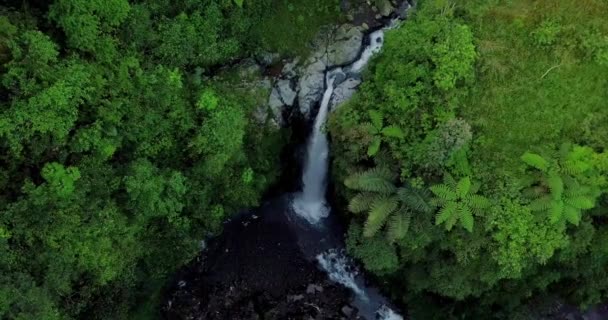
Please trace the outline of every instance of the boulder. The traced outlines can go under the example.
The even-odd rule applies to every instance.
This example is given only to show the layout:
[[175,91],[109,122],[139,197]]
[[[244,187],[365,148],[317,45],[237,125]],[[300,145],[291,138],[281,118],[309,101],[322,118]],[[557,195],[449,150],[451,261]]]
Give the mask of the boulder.
[[349,64],[356,59],[363,45],[363,34],[360,27],[357,27],[350,24],[344,24],[339,27],[331,38],[326,50],[327,54],[327,65],[330,67]]
[[278,81],[276,87],[283,103],[288,106],[293,106],[295,99],[297,95],[295,91],[294,91],[291,86],[291,82],[292,81],[283,79]]
[[284,124],[282,114],[284,105],[285,105],[281,99],[280,93],[279,92],[277,88],[273,88],[270,95],[269,99],[268,104],[272,112],[274,120],[276,121],[279,126],[281,126]]
[[361,79],[357,78],[348,78],[341,83],[335,88],[333,93],[332,98],[330,105],[331,105],[333,110],[339,106],[339,105],[348,100],[353,96],[357,89],[357,88],[361,83]]
[[306,117],[310,116],[310,111],[315,104],[322,98],[324,88],[325,76],[324,74],[326,66],[322,60],[319,59],[309,64],[302,70],[298,85],[299,90],[298,97],[299,108],[301,113]]
[[379,11],[379,12],[382,16],[387,17],[392,13],[394,9],[390,1],[391,0],[378,0],[376,1]]

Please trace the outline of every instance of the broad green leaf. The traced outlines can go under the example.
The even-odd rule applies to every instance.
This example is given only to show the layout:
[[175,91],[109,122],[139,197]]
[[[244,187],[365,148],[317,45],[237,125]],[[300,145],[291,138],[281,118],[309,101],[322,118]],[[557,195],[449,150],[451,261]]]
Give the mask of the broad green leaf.
[[404,134],[402,130],[398,127],[393,125],[385,127],[384,127],[381,132],[384,136],[395,138],[403,139],[404,138]]
[[368,156],[372,157],[377,154],[380,148],[381,142],[381,141],[380,137],[374,137],[374,138],[368,148],[367,153]]
[[373,110],[369,110],[368,112],[372,125],[379,131],[382,129],[383,125],[383,115],[379,111]]
[[548,171],[549,164],[547,160],[546,160],[541,156],[537,154],[526,152],[525,154],[521,156],[522,161],[523,161],[527,164],[544,172]]
[[471,185],[471,182],[469,177],[464,177],[457,183],[456,190],[457,195],[461,198],[463,198],[469,193]]

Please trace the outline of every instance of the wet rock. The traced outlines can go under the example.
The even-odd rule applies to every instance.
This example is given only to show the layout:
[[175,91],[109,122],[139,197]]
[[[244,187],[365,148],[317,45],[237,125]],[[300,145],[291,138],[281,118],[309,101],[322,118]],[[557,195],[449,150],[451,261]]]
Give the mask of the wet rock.
[[280,127],[281,126],[282,126],[284,121],[282,116],[283,110],[284,105],[285,105],[281,98],[280,92],[277,88],[273,88],[270,95],[268,102],[268,106],[269,106],[272,113],[274,119]]
[[363,35],[361,28],[348,24],[344,24],[337,29],[334,36],[330,39],[330,43],[327,47],[327,65],[330,67],[348,64],[356,59],[362,47]]
[[293,106],[294,103],[297,95],[295,91],[292,89],[291,85],[291,81],[283,79],[278,81],[276,87],[283,103],[288,106]]
[[392,13],[394,9],[390,1],[391,0],[378,0],[376,1],[379,11],[379,12],[382,16],[387,17]]
[[259,64],[263,65],[264,66],[269,66],[279,61],[280,55],[277,53],[265,52],[261,52],[256,58]]
[[354,95],[358,87],[361,83],[361,79],[357,78],[348,78],[343,82],[338,85],[334,90],[331,102],[332,110],[338,107],[339,105],[348,100]]
[[300,112],[306,117],[308,117],[312,108],[321,98],[323,94],[325,76],[324,73],[327,66],[319,58],[313,62],[307,65],[302,71],[298,86],[299,90],[298,99]]
[[354,309],[349,306],[343,306],[341,310],[342,314],[347,317],[351,317],[353,314]]

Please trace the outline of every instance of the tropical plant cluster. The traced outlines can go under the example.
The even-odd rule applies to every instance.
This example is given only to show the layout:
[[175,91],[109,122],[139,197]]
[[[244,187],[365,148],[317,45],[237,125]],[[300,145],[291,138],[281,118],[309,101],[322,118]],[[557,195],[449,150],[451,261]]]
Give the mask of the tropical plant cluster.
[[394,298],[404,303],[414,319],[539,319],[562,303],[583,309],[608,299],[608,204],[606,194],[608,190],[608,121],[608,59],[608,5],[605,1],[431,0],[421,1],[412,17],[398,29],[387,32],[385,45],[364,76],[363,85],[352,100],[339,107],[330,119],[329,130],[333,143],[332,163],[334,180],[341,182],[336,191],[350,224],[347,242],[349,250]]
[[[321,25],[338,18],[334,1],[233,0],[104,0],[6,1],[0,3],[0,319],[155,319],[160,313],[160,289],[175,270],[192,259],[199,250],[201,240],[219,232],[223,221],[244,208],[255,206],[280,172],[279,154],[288,134],[252,115],[267,102],[268,90],[254,84],[262,78],[235,76],[223,65],[235,65],[241,59],[268,52],[299,53]],[[280,39],[300,39],[283,45]]]

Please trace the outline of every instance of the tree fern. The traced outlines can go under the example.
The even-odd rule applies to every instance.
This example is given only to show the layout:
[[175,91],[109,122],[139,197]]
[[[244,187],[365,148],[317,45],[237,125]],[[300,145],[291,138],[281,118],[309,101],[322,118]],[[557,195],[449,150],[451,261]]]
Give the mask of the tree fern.
[[367,237],[373,237],[384,225],[388,217],[397,209],[398,203],[397,199],[394,197],[380,197],[375,200],[371,205],[368,217],[366,221],[364,226],[364,230],[363,234]]
[[430,196],[429,192],[425,188],[423,190],[411,187],[403,187],[399,188],[397,193],[399,198],[402,203],[416,212],[429,213],[433,211],[433,207],[430,202]]
[[547,171],[549,166],[549,162],[541,156],[537,154],[526,152],[525,154],[521,156],[522,161],[523,161],[530,166],[531,166],[544,172],[546,172]]
[[430,187],[430,189],[437,197],[440,202],[451,201],[455,201],[458,197],[457,193],[447,185],[445,184],[439,184],[441,185],[437,185]]
[[405,136],[402,130],[398,126],[392,125],[384,127],[383,114],[375,110],[369,110],[368,113],[371,123],[365,123],[361,126],[370,134],[372,138],[368,146],[367,151],[367,155],[371,157],[375,156],[379,151],[381,147],[382,141],[382,137],[386,137],[393,138],[403,139]]
[[382,135],[386,136],[387,137],[397,138],[401,139],[404,138],[404,134],[402,130],[398,127],[393,125],[385,127],[381,130]]
[[585,184],[597,178],[589,178],[594,175],[601,175],[593,169],[593,149],[565,143],[557,152],[556,161],[550,162],[535,154],[527,153],[522,156],[522,160],[531,167],[539,170],[541,174],[532,180],[534,184],[524,192],[534,198],[529,206],[532,211],[546,212],[550,222],[554,224],[564,221],[573,224],[578,225],[582,216],[582,211],[595,207],[596,201],[601,192],[597,185]]
[[390,242],[394,242],[403,239],[407,233],[409,229],[410,223],[411,218],[409,212],[402,209],[392,216],[388,224],[387,233],[387,238]]
[[349,211],[355,213],[360,213],[368,211],[371,205],[372,201],[374,201],[375,195],[372,193],[359,193],[353,197],[349,202],[348,207]]
[[458,209],[459,209],[459,219],[463,228],[464,228],[468,231],[471,232],[473,231],[474,221],[473,215],[470,208],[465,204],[461,203]]
[[388,169],[382,168],[374,168],[367,171],[353,174],[346,179],[344,183],[348,188],[359,191],[374,192],[386,194],[391,194],[397,189],[391,181],[392,173]]
[[491,204],[488,199],[480,195],[473,194],[472,191],[478,188],[472,188],[473,184],[469,177],[465,177],[456,182],[451,176],[446,175],[444,184],[435,185],[430,188],[431,192],[436,196],[434,200],[441,208],[436,217],[436,225],[443,224],[448,232],[458,221],[466,231],[472,232],[474,224],[473,212],[480,213],[482,209],[488,208]]

